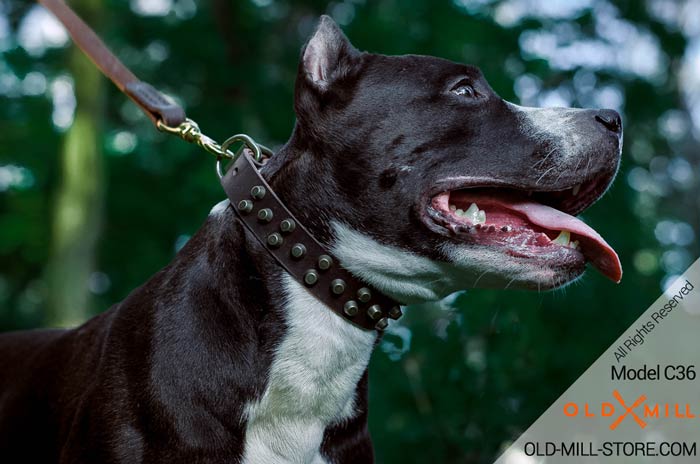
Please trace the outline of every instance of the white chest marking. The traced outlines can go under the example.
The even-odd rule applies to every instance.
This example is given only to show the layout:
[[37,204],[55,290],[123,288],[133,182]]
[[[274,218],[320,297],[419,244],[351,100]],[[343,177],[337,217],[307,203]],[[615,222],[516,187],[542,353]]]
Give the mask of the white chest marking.
[[356,386],[368,364],[376,336],[373,331],[366,331],[352,326],[328,309],[286,273],[282,281],[287,295],[286,308],[287,332],[276,350],[270,369],[266,390],[260,400],[247,405],[247,424],[243,464],[325,464],[319,451],[324,431],[328,426],[353,417]]

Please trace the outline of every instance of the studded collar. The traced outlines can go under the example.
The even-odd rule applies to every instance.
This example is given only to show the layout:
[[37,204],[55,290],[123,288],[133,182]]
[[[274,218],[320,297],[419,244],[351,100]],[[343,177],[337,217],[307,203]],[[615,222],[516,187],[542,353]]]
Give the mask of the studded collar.
[[397,302],[356,278],[346,270],[332,254],[328,252],[294,216],[262,177],[255,163],[245,150],[221,179],[222,185],[236,213],[246,227],[285,270],[334,312],[349,322],[364,329],[383,331],[388,325],[389,319],[399,319],[403,314]]

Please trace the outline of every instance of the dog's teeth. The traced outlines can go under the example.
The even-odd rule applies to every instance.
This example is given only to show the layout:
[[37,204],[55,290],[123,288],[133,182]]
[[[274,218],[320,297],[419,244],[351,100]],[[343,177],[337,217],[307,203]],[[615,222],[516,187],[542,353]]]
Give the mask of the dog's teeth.
[[454,212],[457,209],[455,205],[451,205],[450,204],[449,209]]
[[486,214],[484,210],[479,210],[476,214],[475,219],[474,217],[474,222],[478,224],[484,224],[486,221]]
[[456,215],[459,216],[464,217],[464,211],[461,209],[456,209],[455,212]]
[[568,246],[570,242],[570,232],[565,230],[559,232],[559,235],[551,242],[556,243],[560,245],[567,246]]
[[466,217],[473,219],[475,218],[479,210],[478,206],[474,203],[473,202],[465,212],[466,213]]
[[579,249],[579,241],[577,240],[572,242],[571,242],[569,246],[574,249]]
[[572,192],[573,196],[579,195],[577,194],[579,193],[581,186],[581,184],[577,184],[577,185],[573,187]]

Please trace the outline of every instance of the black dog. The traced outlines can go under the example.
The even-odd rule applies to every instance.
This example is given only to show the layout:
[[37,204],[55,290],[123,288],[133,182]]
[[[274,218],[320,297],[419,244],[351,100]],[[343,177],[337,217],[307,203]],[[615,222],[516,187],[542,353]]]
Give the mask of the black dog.
[[[477,286],[551,289],[580,277],[588,260],[616,282],[622,275],[616,255],[595,232],[573,217],[603,195],[617,171],[621,146],[621,122],[614,110],[528,109],[505,102],[492,91],[477,68],[432,57],[375,55],[356,51],[331,19],[324,16],[302,55],[296,87],[295,106],[297,122],[289,142],[263,167],[263,175],[295,215],[352,273],[402,303],[437,299],[457,290]],[[0,455],[3,462],[118,463],[369,463],[374,457],[367,426],[367,365],[378,333],[357,328],[333,313],[274,262],[264,248],[242,225],[227,200],[215,207],[204,225],[168,266],[110,310],[75,329],[9,333],[0,338]]]

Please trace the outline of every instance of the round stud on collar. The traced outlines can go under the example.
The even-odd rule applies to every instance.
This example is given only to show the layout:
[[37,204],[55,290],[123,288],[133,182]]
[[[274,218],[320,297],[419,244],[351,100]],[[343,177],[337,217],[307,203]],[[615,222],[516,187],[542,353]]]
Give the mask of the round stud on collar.
[[385,317],[381,319],[375,324],[375,328],[380,331],[382,331],[386,329],[388,325],[388,319]]
[[246,214],[251,212],[253,208],[253,202],[249,200],[242,200],[237,204],[237,209],[242,213]]
[[262,199],[265,195],[266,191],[264,187],[259,185],[255,185],[257,186],[252,187],[251,192],[250,191],[252,198],[253,198],[257,200]]
[[321,255],[318,259],[318,268],[321,270],[326,270],[330,268],[333,263],[333,261],[331,257],[327,255]]
[[272,220],[273,216],[273,211],[269,208],[264,208],[259,211],[257,216],[260,221],[263,222],[268,223]]
[[295,221],[289,218],[288,219],[284,219],[280,224],[280,230],[284,233],[290,233],[295,230],[296,225]]
[[275,232],[270,234],[267,237],[267,244],[274,248],[277,248],[281,246],[283,242],[283,238],[280,233]]
[[371,292],[368,288],[364,287],[362,288],[361,288],[357,291],[357,295],[359,300],[364,303],[367,303],[371,298],[372,297]]
[[303,244],[299,243],[293,245],[290,252],[291,256],[295,259],[301,259],[306,253],[306,248]]
[[400,318],[403,314],[401,308],[397,305],[392,307],[391,308],[388,313],[389,317],[392,319],[396,320]]
[[346,283],[341,279],[334,279],[331,283],[331,288],[332,292],[336,295],[341,295],[346,289]]
[[316,284],[318,282],[319,278],[319,274],[314,270],[308,270],[304,275],[304,283],[308,286],[312,286]]
[[353,300],[350,300],[345,303],[343,310],[346,315],[350,317],[354,317],[358,313],[359,309],[358,303]]
[[382,315],[382,313],[381,309],[379,305],[376,304],[371,306],[367,309],[367,314],[371,319],[376,320],[380,319]]

